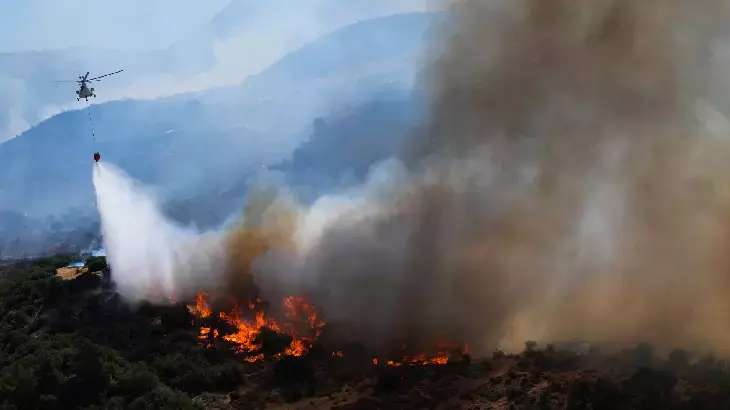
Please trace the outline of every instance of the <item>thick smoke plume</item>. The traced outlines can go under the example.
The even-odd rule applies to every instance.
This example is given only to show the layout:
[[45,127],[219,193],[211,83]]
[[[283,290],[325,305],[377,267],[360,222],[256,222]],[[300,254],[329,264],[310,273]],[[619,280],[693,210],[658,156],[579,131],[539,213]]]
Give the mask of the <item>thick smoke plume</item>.
[[[254,281],[266,300],[302,293],[323,310],[329,323],[344,322],[361,330],[373,344],[404,337],[414,349],[441,340],[467,342],[476,353],[496,348],[519,348],[527,338],[547,342],[578,338],[596,341],[647,341],[661,347],[708,348],[721,355],[730,341],[730,165],[730,130],[723,115],[713,109],[717,74],[730,72],[712,51],[728,26],[726,1],[634,0],[466,0],[456,3],[447,24],[435,29],[433,59],[421,77],[431,96],[431,116],[409,145],[407,167],[394,159],[376,167],[367,183],[341,195],[322,197],[310,207],[300,207],[286,195],[271,190],[253,194],[242,225],[223,237],[211,235],[210,253],[197,243],[202,239],[162,220],[156,209],[103,165],[95,173],[105,239],[116,281],[137,295],[156,278],[170,289],[216,288],[250,299]],[[208,257],[226,246],[226,266],[216,266]],[[188,266],[193,254],[204,268],[193,273]],[[189,245],[201,252],[180,252]],[[144,262],[131,257],[150,255]]]
[[302,292],[312,297],[331,319],[357,324],[377,341],[400,335],[413,343],[429,343],[441,338],[468,342],[474,349],[517,348],[527,339],[551,341],[577,338],[602,341],[647,341],[662,347],[712,348],[719,353],[730,341],[730,255],[730,140],[723,116],[713,109],[712,88],[724,62],[715,60],[712,51],[727,24],[726,2],[590,0],[577,3],[564,0],[464,1],[455,4],[448,25],[439,28],[433,62],[422,75],[432,97],[432,113],[422,132],[414,137],[407,156],[417,164],[410,172],[394,162],[379,170],[369,184],[339,197],[323,198],[305,212],[293,234],[298,252],[270,250],[257,260],[255,279],[267,294]]

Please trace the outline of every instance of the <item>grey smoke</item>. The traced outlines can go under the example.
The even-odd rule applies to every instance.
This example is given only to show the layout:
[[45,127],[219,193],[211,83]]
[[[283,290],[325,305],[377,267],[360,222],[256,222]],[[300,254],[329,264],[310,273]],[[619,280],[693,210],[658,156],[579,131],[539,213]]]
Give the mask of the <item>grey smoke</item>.
[[564,0],[466,0],[454,4],[448,24],[436,29],[433,59],[421,77],[431,96],[431,118],[413,138],[406,155],[414,165],[410,171],[396,161],[384,165],[399,171],[379,173],[368,184],[338,196],[325,197],[303,212],[294,236],[299,251],[273,249],[256,261],[255,277],[268,299],[295,292],[310,295],[332,321],[345,321],[368,330],[375,343],[399,335],[416,344],[446,339],[469,343],[476,351],[520,347],[527,338],[545,341],[575,338],[598,340],[648,341],[662,347],[724,348],[730,340],[729,302],[730,188],[730,138],[714,92],[728,63],[712,54],[719,40],[726,38],[727,1],[590,0],[577,3]]
[[[340,194],[322,197],[310,206],[300,206],[287,194],[252,193],[243,223],[224,236],[212,235],[204,248],[196,235],[162,220],[157,209],[121,178],[110,178],[110,192],[100,194],[105,241],[113,266],[126,263],[120,252],[135,256],[139,239],[148,240],[151,252],[169,263],[154,271],[131,262],[127,266],[130,294],[145,298],[149,277],[189,293],[200,287],[246,293],[250,273],[267,301],[302,293],[323,309],[329,323],[346,322],[370,337],[362,341],[380,343],[402,336],[415,348],[441,340],[467,342],[477,354],[499,347],[515,350],[527,339],[549,341],[576,338],[603,341],[647,341],[665,349],[678,346],[716,350],[721,355],[730,341],[730,256],[730,135],[720,96],[728,62],[714,53],[719,40],[726,39],[727,2],[716,0],[689,3],[676,0],[587,0],[578,4],[564,0],[465,0],[455,4],[448,23],[435,28],[432,59],[421,80],[430,92],[431,114],[404,153],[408,164],[392,159],[375,167],[367,183]],[[226,267],[217,266],[215,254],[227,251]],[[192,259],[199,261],[195,273],[185,268]],[[219,274],[225,268],[226,282]]]

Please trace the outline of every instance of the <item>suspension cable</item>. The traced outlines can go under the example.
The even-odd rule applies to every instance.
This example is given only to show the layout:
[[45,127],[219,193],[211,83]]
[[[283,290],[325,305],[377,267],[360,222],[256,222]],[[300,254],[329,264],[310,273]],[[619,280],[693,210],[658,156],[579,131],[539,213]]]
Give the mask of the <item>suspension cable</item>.
[[90,111],[90,106],[88,100],[87,101],[87,112],[90,125],[92,134],[93,149],[95,146],[96,141],[94,127],[93,122]]

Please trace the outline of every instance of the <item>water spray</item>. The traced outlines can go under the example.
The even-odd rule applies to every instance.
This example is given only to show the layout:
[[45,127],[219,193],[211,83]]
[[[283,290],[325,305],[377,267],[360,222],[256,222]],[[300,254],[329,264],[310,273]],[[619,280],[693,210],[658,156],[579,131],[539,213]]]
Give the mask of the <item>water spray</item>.
[[221,236],[215,233],[202,233],[182,227],[164,215],[151,191],[145,190],[120,169],[108,163],[96,162],[93,171],[93,180],[101,222],[103,238],[108,260],[113,269],[113,276],[119,292],[132,303],[145,300],[156,303],[165,303],[192,295],[201,287],[216,283],[224,259]]

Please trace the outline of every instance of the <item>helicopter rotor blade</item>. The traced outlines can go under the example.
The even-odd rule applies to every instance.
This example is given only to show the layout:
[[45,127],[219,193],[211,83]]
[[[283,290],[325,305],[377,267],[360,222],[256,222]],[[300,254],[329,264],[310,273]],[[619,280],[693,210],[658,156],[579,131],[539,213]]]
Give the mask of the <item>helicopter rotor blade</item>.
[[106,74],[101,76],[95,77],[91,79],[86,80],[87,82],[92,81],[94,81],[107,76],[119,73],[123,71],[124,70],[119,70],[119,71],[111,73]]

